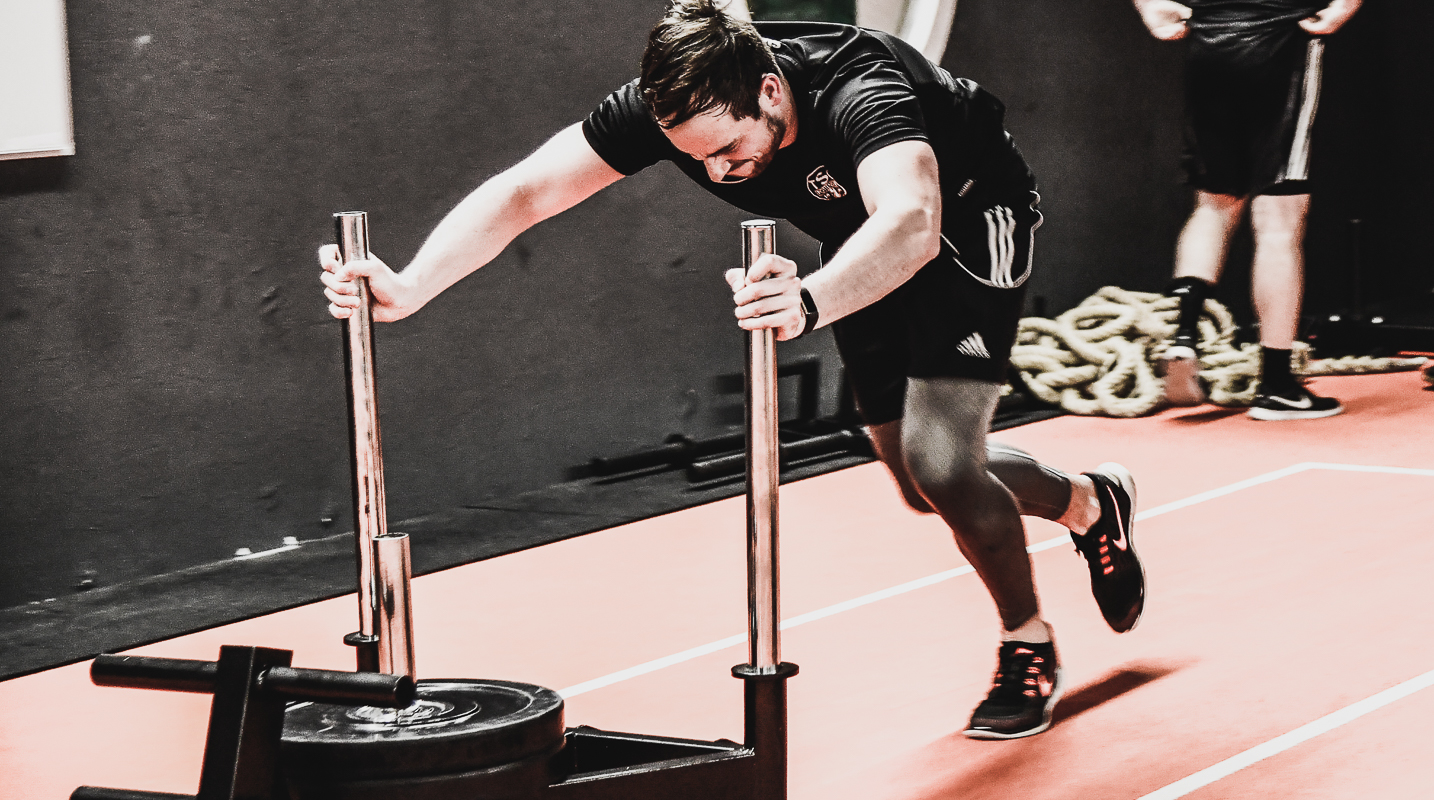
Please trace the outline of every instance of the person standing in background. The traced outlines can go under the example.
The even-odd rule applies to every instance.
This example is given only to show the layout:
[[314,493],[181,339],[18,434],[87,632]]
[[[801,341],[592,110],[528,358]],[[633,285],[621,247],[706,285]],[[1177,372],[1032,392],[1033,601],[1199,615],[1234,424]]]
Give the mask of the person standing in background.
[[1207,398],[1198,378],[1198,320],[1205,301],[1221,275],[1232,236],[1248,208],[1255,242],[1251,291],[1260,328],[1261,364],[1259,392],[1248,414],[1258,420],[1287,420],[1332,416],[1344,411],[1338,400],[1314,395],[1291,373],[1290,356],[1298,325],[1303,288],[1303,240],[1310,199],[1310,134],[1318,104],[1324,36],[1334,33],[1358,10],[1362,0],[1132,0],[1150,34],[1161,40],[1190,39],[1186,60],[1186,147],[1184,163],[1188,183],[1196,190],[1195,206],[1180,235],[1176,249],[1174,279],[1166,293],[1180,299],[1176,337],[1161,359],[1168,400],[1175,405],[1199,405]]

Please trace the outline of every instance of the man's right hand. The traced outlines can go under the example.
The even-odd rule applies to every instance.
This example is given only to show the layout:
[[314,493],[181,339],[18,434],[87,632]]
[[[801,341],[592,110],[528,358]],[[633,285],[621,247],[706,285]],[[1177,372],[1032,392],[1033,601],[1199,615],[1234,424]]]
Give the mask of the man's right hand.
[[368,260],[351,262],[346,265],[341,263],[338,247],[332,244],[321,247],[318,252],[318,258],[323,269],[320,278],[325,287],[324,293],[330,302],[328,310],[337,319],[347,319],[359,305],[358,290],[353,278],[360,277],[367,278],[371,301],[372,319],[379,322],[390,322],[402,319],[417,311],[423,304],[417,301],[417,287],[392,270],[381,260],[371,255]]
[[1135,4],[1145,25],[1155,38],[1166,41],[1171,41],[1184,38],[1188,31],[1187,23],[1192,13],[1190,8],[1172,0],[1135,0]]

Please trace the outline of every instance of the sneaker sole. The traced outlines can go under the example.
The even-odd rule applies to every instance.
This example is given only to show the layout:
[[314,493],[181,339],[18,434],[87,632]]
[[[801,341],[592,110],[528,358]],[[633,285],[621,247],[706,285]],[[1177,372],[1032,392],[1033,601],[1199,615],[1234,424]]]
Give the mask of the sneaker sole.
[[1164,390],[1167,402],[1175,406],[1197,406],[1205,403],[1208,398],[1199,381],[1200,366],[1195,354],[1189,347],[1173,347],[1167,351],[1162,361],[1165,385]]
[[1250,408],[1247,413],[1252,419],[1267,421],[1280,421],[1323,418],[1338,415],[1344,412],[1343,405],[1333,409],[1321,410],[1283,410],[1254,407]]
[[[1142,561],[1139,556],[1133,540],[1134,524],[1138,506],[1136,485],[1132,474],[1121,464],[1114,462],[1107,462],[1098,466],[1094,471],[1108,477],[1125,491],[1130,501],[1129,515],[1124,521],[1127,543],[1127,550],[1134,559],[1140,569],[1143,598],[1146,576]],[[1129,632],[1137,627],[1143,614],[1143,599],[1141,610],[1129,627],[1119,633]]]
[[992,731],[972,729],[963,730],[962,734],[968,738],[987,740],[1005,740],[1021,738],[1038,734],[1050,728],[1053,718],[1053,711],[1064,692],[1063,669],[1058,665],[1052,693],[1044,709],[1041,724],[1036,727],[1023,731],[1012,733],[1003,733]]

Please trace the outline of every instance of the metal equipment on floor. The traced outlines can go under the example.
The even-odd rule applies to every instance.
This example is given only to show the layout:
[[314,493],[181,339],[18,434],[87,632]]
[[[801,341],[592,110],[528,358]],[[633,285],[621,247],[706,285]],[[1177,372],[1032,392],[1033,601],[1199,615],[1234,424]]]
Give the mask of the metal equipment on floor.
[[[786,800],[787,681],[798,668],[781,660],[778,543],[779,467],[775,336],[772,330],[749,332],[746,398],[749,660],[731,670],[745,685],[745,742],[691,740],[564,726],[563,699],[551,689],[505,680],[417,679],[409,602],[411,574],[408,536],[386,531],[382,463],[375,388],[370,303],[364,279],[359,279],[361,303],[345,326],[353,456],[360,627],[344,639],[356,648],[358,673],[289,669],[290,651],[225,646],[217,663],[101,655],[94,664],[96,684],[215,693],[199,800],[508,800],[550,798],[586,800]],[[367,258],[368,225],[362,211],[334,215],[343,263]],[[774,222],[758,220],[743,223],[743,263],[746,268],[774,248]],[[74,800],[158,800],[183,796],[81,787]]]

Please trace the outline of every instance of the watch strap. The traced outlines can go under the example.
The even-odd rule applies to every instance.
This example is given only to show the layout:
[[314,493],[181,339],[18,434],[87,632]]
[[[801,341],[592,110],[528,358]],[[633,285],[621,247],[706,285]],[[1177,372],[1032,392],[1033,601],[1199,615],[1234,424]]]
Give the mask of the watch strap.
[[801,305],[805,324],[802,330],[798,335],[799,338],[813,331],[817,328],[819,317],[819,311],[808,289],[803,286],[800,290]]

